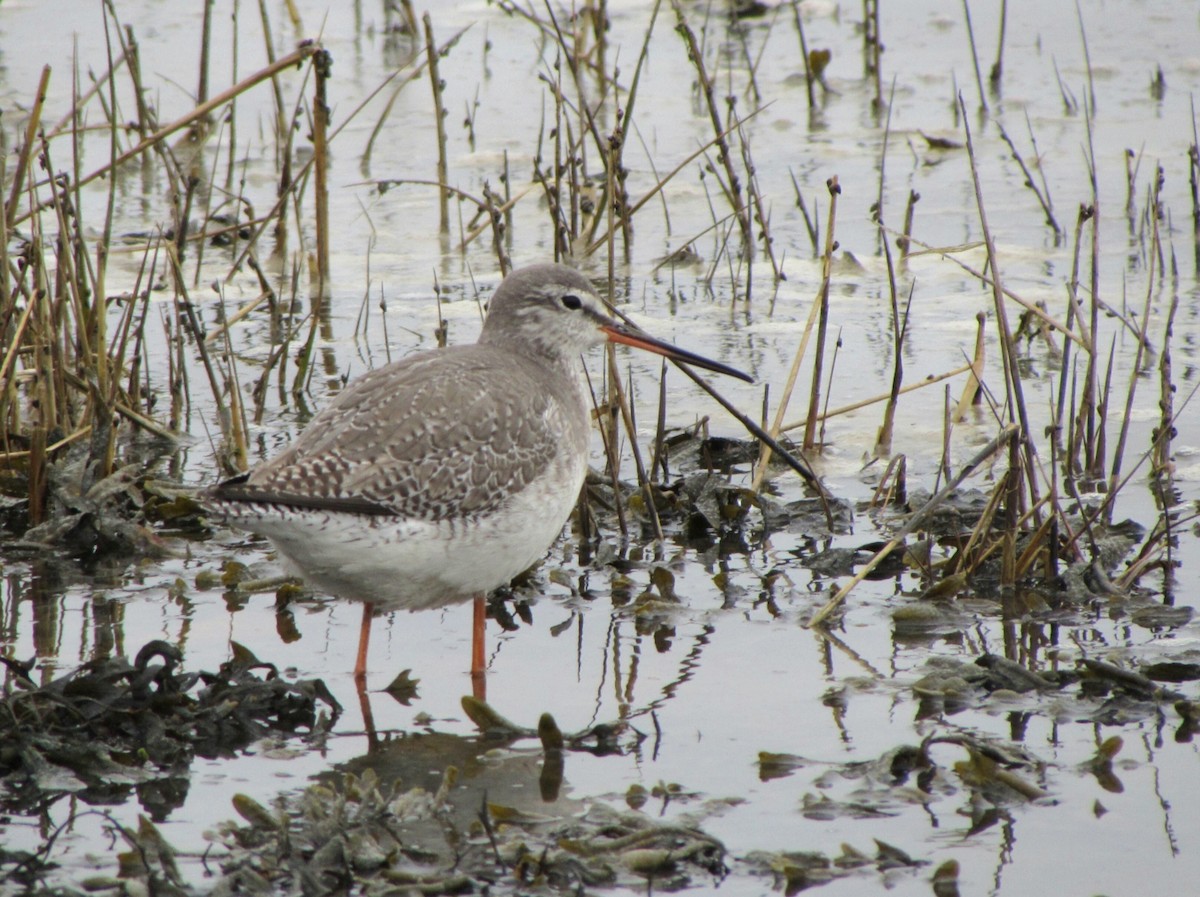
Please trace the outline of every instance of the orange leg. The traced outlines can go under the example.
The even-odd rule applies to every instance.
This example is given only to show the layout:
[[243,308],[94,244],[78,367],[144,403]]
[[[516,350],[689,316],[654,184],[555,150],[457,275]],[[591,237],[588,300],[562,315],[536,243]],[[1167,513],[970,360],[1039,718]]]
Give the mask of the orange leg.
[[368,753],[372,752],[378,747],[379,739],[375,727],[369,695],[367,690],[365,677],[354,679],[365,730],[368,740]]
[[360,632],[360,638],[354,675],[355,679],[360,682],[365,681],[366,673],[366,666],[369,643],[370,631],[373,614],[373,606],[369,603],[363,602],[363,613]]
[[486,701],[485,644],[486,620],[486,596],[482,593],[477,593],[473,600],[473,619],[471,672],[473,696],[480,701]]

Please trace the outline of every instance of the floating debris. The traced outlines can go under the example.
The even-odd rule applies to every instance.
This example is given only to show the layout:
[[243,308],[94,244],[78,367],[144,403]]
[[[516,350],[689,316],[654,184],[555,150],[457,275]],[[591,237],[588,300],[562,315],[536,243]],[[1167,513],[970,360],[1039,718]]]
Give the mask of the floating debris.
[[8,688],[0,703],[0,806],[12,813],[41,812],[58,798],[73,795],[86,803],[108,804],[134,788],[151,819],[160,820],[184,802],[189,786],[189,767],[194,757],[230,757],[268,734],[313,737],[328,732],[342,709],[321,680],[285,681],[272,664],[263,662],[241,647],[216,673],[181,671],[182,655],[172,644],[157,640],[145,644],[131,665],[125,658],[101,658],[38,687],[30,676],[34,664],[0,658],[13,674],[17,686]]
[[463,808],[454,806],[456,769],[449,767],[437,792],[402,787],[398,781],[386,789],[370,767],[360,777],[348,773],[336,786],[314,785],[270,811],[244,797],[234,805],[246,824],[225,823],[212,837],[226,855],[213,857],[224,872],[210,892],[214,895],[313,892],[475,893],[531,887],[574,892],[582,888],[604,886],[644,887],[647,879],[657,888],[679,889],[697,881],[714,884],[726,875],[725,849],[718,840],[691,826],[659,822],[637,812],[620,812],[597,803],[581,814],[560,815],[510,812],[503,806],[486,806],[478,812],[479,825],[464,830],[454,823]]

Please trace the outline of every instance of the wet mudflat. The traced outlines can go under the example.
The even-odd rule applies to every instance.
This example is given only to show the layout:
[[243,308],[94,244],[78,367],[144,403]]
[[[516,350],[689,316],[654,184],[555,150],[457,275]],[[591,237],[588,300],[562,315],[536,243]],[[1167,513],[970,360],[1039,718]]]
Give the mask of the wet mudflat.
[[[1165,890],[1200,873],[1196,746],[1197,422],[1196,122],[1200,25],[1187,9],[1010,7],[998,80],[989,81],[1001,28],[995,12],[890,3],[868,24],[859,5],[802,2],[732,13],[719,5],[610,3],[607,30],[565,10],[464,2],[430,11],[445,132],[444,175],[424,31],[372,5],[215,8],[205,66],[202,15],[133,2],[87,13],[53,2],[5,6],[2,41],[8,272],[5,290],[3,630],[5,714],[0,852],[6,894],[145,881],[157,892],[350,888],[519,891],[663,889],[848,893],[1136,894]],[[377,619],[366,703],[351,679],[360,607],[289,584],[267,542],[207,524],[186,492],[274,454],[354,375],[417,350],[473,340],[504,255],[518,265],[553,259],[558,250],[612,290],[619,307],[650,330],[754,374],[757,384],[718,383],[730,404],[770,426],[804,343],[786,423],[804,424],[814,397],[823,420],[784,433],[825,485],[829,504],[778,460],[758,483],[758,448],[743,427],[680,373],[637,355],[615,356],[651,489],[639,489],[637,468],[603,355],[587,359],[622,484],[596,431],[587,504],[540,566],[490,602],[487,708],[469,701],[470,605]],[[835,608],[822,609],[970,461],[972,469]],[[947,375],[899,396],[886,434],[886,401],[833,412]],[[320,82],[331,113],[323,147],[314,96]],[[236,83],[236,106],[194,111]],[[318,211],[318,161],[327,166],[328,211]],[[441,235],[438,180],[452,186]],[[999,316],[991,272],[1010,295]]]

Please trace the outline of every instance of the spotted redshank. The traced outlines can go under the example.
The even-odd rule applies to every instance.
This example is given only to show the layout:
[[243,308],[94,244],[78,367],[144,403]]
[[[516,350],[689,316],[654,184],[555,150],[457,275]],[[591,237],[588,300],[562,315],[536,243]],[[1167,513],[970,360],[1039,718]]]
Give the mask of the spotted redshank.
[[576,502],[587,470],[591,406],[580,353],[609,339],[711,370],[749,380],[743,373],[658,340],[613,318],[586,277],[563,265],[537,265],[509,274],[497,290],[476,344],[423,352],[359,376],[310,422],[296,441],[277,457],[208,491],[204,500],[211,512],[234,526],[265,535],[308,582],[333,595],[365,602],[354,677],[361,683],[365,675],[371,621],[374,610],[423,609],[475,597],[472,675],[483,676],[484,595],[534,564],[559,535]]

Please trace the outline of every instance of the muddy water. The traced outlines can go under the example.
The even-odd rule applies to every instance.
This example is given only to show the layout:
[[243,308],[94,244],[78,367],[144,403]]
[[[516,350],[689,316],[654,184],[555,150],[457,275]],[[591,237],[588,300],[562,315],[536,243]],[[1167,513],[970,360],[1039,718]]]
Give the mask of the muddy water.
[[[920,585],[910,574],[860,585],[830,639],[801,625],[845,577],[818,573],[807,562],[817,550],[855,547],[878,538],[871,516],[859,512],[849,533],[763,532],[753,517],[739,537],[705,547],[673,538],[649,548],[604,531],[602,551],[630,558],[625,570],[584,563],[569,533],[553,548],[532,587],[516,592],[528,615],[509,631],[490,625],[488,698],[503,714],[527,726],[548,710],[566,731],[622,717],[647,737],[617,755],[567,757],[566,796],[620,806],[630,786],[680,785],[642,811],[701,824],[730,850],[729,893],[757,894],[772,888],[771,876],[755,873],[754,852],[874,850],[878,838],[928,865],[880,871],[871,864],[827,885],[827,893],[929,894],[932,869],[956,859],[963,893],[1153,893],[1200,875],[1196,745],[1174,739],[1175,712],[1127,707],[1098,724],[1096,704],[1065,694],[977,696],[956,712],[925,715],[911,686],[936,663],[1002,653],[1040,670],[1071,668],[1082,655],[1123,663],[1198,659],[1197,625],[1147,626],[1126,603],[1101,599],[1053,620],[1007,622],[986,597],[960,600],[951,626],[917,638],[896,633],[891,616]],[[749,300],[743,271],[721,249],[729,234],[718,186],[692,161],[657,199],[638,212],[628,265],[617,259],[618,297],[646,328],[754,373],[758,385],[722,384],[728,398],[757,414],[764,384],[780,394],[821,273],[795,198],[793,177],[826,232],[829,177],[840,180],[830,318],[839,339],[831,407],[886,392],[894,368],[886,265],[870,208],[882,194],[885,223],[899,229],[910,190],[919,192],[913,235],[982,269],[979,216],[954,91],[961,90],[976,150],[982,193],[1007,288],[1063,317],[1073,244],[1054,234],[998,131],[1001,124],[1031,167],[1039,160],[1058,222],[1070,233],[1079,204],[1091,201],[1085,104],[1090,78],[1074,4],[1010,10],[1001,86],[981,112],[962,9],[939,3],[884,4],[882,84],[891,119],[873,109],[874,86],[864,77],[857,4],[801,3],[808,47],[833,51],[817,110],[808,109],[791,7],[743,22],[745,50],[722,14],[686,5],[721,96],[736,95],[777,255],[788,278],[777,285],[758,256]],[[388,31],[378,7],[300,3],[300,24],[271,9],[275,47],[318,35],[333,55],[331,178],[333,294],[319,344],[320,368],[300,402],[274,388],[251,444],[262,458],[278,450],[350,375],[434,343],[436,278],[451,342],[473,340],[498,267],[486,234],[460,252],[457,208],[448,237],[438,237],[436,193],[419,183],[374,190],[369,179],[435,179],[436,141],[428,80],[415,80],[399,93],[367,167],[361,157],[389,90],[354,112],[415,47]],[[273,592],[233,600],[196,580],[233,556],[264,578],[279,571],[265,543],[220,529],[206,539],[173,540],[175,556],[95,571],[14,553],[3,560],[3,653],[38,657],[47,678],[101,652],[131,653],[154,637],[179,645],[189,669],[215,669],[238,641],[297,677],[322,677],[347,710],[322,751],[265,743],[237,759],[196,763],[186,801],[160,827],[179,849],[197,855],[239,791],[265,802],[368,753],[351,676],[360,608],[320,595],[278,614]],[[1180,301],[1172,340],[1179,402],[1194,389],[1200,301],[1185,154],[1195,135],[1190,101],[1200,86],[1200,25],[1187,5],[1105,4],[1082,10],[1094,97],[1092,142],[1100,201],[1100,293],[1109,307],[1140,319],[1148,288],[1146,201],[1156,166],[1163,166],[1165,282],[1150,282],[1149,341],[1161,350],[1170,298]],[[551,131],[555,50],[531,23],[480,3],[456,3],[433,13],[438,41],[466,29],[442,63],[451,184],[476,196],[500,185],[506,157],[514,194],[528,186],[540,130]],[[431,770],[479,750],[458,701],[468,690],[469,607],[378,619],[369,685],[379,690],[405,668],[421,681],[410,705],[373,693],[374,724],[391,733],[439,732],[454,746],[421,761]],[[72,53],[85,73],[106,68],[101,15],[68,2],[6,4],[0,20],[4,120],[10,148],[43,64],[54,66],[46,117],[54,121],[69,109]],[[664,9],[651,38],[626,149],[629,193],[636,199],[712,136],[672,12]],[[954,368],[973,352],[977,312],[995,316],[990,293],[944,256],[929,252],[899,265],[898,290],[913,301],[903,358],[907,383]],[[1029,751],[1045,765],[1033,778],[1047,797],[984,801],[952,771],[964,750],[948,743],[932,750],[942,774],[930,790],[884,780],[868,765],[907,743],[964,733]],[[171,6],[122,2],[117,11],[140,39],[143,76],[163,122],[190,110],[198,66],[198,20]],[[830,420],[815,466],[835,495],[855,503],[870,498],[880,466],[866,466],[882,412],[877,405]],[[34,849],[50,826],[69,823],[53,849],[66,881],[109,863],[103,822],[64,798],[39,821],[14,818],[3,829],[6,847]],[[261,213],[275,200],[269,92],[260,87],[237,101],[235,184]],[[908,456],[911,482],[931,489],[942,444],[943,387],[933,386],[900,402],[894,449]],[[243,8],[218,10],[210,84],[213,93],[264,64],[259,14]],[[115,233],[141,235],[169,222],[165,180],[151,168],[118,177]],[[188,443],[169,468],[191,484],[219,475],[206,436],[214,413],[196,368]],[[550,258],[554,239],[539,186],[514,207],[510,252],[517,265]],[[644,3],[613,3],[607,62],[628,88],[650,17]],[[1200,584],[1195,531],[1181,531],[1173,580],[1148,574],[1142,601],[1187,605]],[[1026,399],[1039,434],[1057,386],[1057,355],[1037,340],[1026,349]],[[1147,449],[1158,398],[1157,353],[1142,361],[1125,470]],[[1183,503],[1200,500],[1200,416],[1191,410],[1178,422],[1176,485]],[[712,433],[740,438],[740,427],[673,374],[669,423],[682,427],[707,414]],[[232,332],[246,390],[270,348],[266,318],[254,314]],[[1129,329],[1104,316],[1100,344],[1114,346],[1114,405],[1123,406],[1137,344]],[[652,360],[627,356],[646,439],[653,430],[658,369]],[[210,325],[220,318],[211,282],[229,271],[230,253],[209,248],[194,296]],[[1157,512],[1143,470],[1126,486],[1115,515],[1151,527]],[[951,454],[961,464],[998,430],[984,409],[954,431]],[[651,563],[670,567],[680,602],[633,609],[623,599],[648,590]],[[1124,738],[1115,769],[1122,790],[1106,790],[1086,766],[1102,739]],[[111,293],[131,286],[145,244],[132,236],[109,273]],[[995,12],[972,10],[984,79],[996,52]],[[306,266],[294,232],[274,270],[282,294],[297,266],[304,303]],[[222,286],[229,307],[257,296],[257,280],[243,271]],[[762,750],[803,758],[788,776],[763,775]],[[1004,390],[994,327],[988,329],[988,386]],[[108,137],[85,140],[83,171],[104,163]],[[205,159],[224,172],[228,126],[214,135]],[[700,262],[656,268],[662,257],[692,242]],[[488,760],[496,767],[538,754],[528,741]],[[780,502],[803,496],[793,476],[774,481]],[[151,369],[161,371],[166,342],[152,326]],[[128,826],[140,811],[133,798],[109,810]],[[86,194],[86,211],[102,222],[104,188]],[[1126,150],[1138,166],[1128,213]],[[199,862],[182,863],[193,886],[205,887]],[[290,104],[300,91],[298,72],[282,82]],[[354,331],[364,297],[369,297],[366,335]],[[1158,98],[1149,85],[1159,66],[1167,89]],[[313,240],[311,207],[302,211],[303,238]],[[924,135],[952,140],[959,148],[933,148]],[[604,275],[603,251],[583,266]],[[133,117],[125,82],[121,120]],[[460,124],[470,109],[476,144]],[[509,786],[536,790],[515,772]]]

